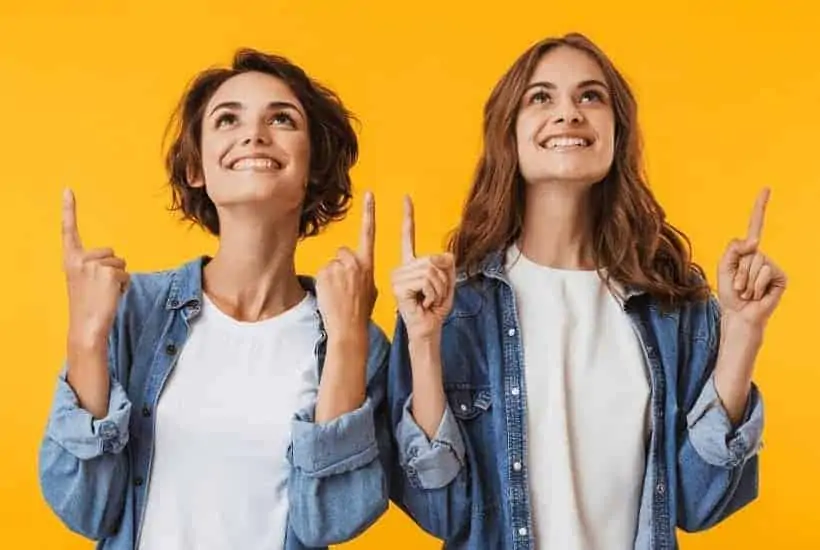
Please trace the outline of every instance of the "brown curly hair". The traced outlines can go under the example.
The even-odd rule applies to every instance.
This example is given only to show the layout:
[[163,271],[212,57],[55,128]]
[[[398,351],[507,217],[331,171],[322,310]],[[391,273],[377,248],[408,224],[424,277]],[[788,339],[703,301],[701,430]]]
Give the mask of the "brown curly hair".
[[219,87],[230,78],[246,72],[259,72],[273,76],[285,82],[304,106],[307,117],[311,153],[308,185],[299,225],[299,234],[301,238],[315,235],[330,222],[343,218],[349,208],[352,195],[349,171],[356,162],[358,155],[358,140],[351,123],[355,118],[345,107],[336,93],[311,78],[299,67],[283,57],[244,48],[235,52],[230,68],[212,68],[199,73],[192,81],[183,95],[168,125],[166,136],[172,136],[172,142],[166,153],[165,164],[172,192],[172,210],[181,212],[182,218],[192,221],[218,236],[220,229],[216,208],[203,187],[191,187],[189,183],[201,176],[202,164],[201,151],[202,121],[207,104]]
[[597,266],[606,270],[607,283],[612,279],[628,286],[644,290],[665,304],[672,305],[685,301],[698,301],[709,297],[709,288],[702,268],[692,261],[690,242],[684,234],[666,221],[664,211],[649,189],[643,170],[641,133],[638,125],[636,100],[627,82],[607,56],[588,37],[573,32],[563,37],[543,39],[523,53],[496,85],[485,106],[483,134],[484,146],[464,208],[460,224],[450,237],[449,246],[460,268],[474,275],[488,254],[506,249],[518,238],[523,228],[524,204],[524,182],[519,170],[515,132],[515,127],[519,106],[529,80],[542,57],[548,52],[560,46],[575,48],[591,56],[602,68],[611,92],[616,123],[614,161],[608,175],[591,189],[591,210],[593,217],[593,254]]

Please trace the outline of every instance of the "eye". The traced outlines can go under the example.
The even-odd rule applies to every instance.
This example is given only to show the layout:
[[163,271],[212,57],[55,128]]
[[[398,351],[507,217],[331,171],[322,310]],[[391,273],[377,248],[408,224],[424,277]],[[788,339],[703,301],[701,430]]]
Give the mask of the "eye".
[[603,94],[597,90],[586,90],[581,94],[580,99],[581,103],[598,102],[603,102],[604,98]]
[[293,118],[289,113],[282,111],[283,112],[278,112],[273,115],[270,120],[270,123],[276,126],[280,126],[285,125],[285,126],[294,127],[296,126],[295,122]]
[[237,122],[237,118],[235,114],[231,113],[223,113],[216,118],[215,124],[215,128],[219,129],[225,126],[229,126],[234,124]]
[[529,99],[529,104],[543,104],[549,102],[551,99],[548,93],[544,90],[538,90],[531,95]]

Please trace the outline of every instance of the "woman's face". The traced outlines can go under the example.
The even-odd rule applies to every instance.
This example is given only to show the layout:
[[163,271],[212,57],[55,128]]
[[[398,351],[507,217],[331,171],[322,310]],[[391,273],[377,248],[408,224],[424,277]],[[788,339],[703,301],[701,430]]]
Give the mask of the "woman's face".
[[544,55],[534,70],[520,104],[516,125],[516,135],[519,169],[525,181],[531,184],[550,182],[568,182],[574,185],[588,187],[602,180],[608,173],[613,161],[615,134],[615,119],[609,90],[602,69],[592,57],[578,49],[562,46],[551,50]]
[[203,116],[201,144],[202,158],[202,177],[191,185],[205,187],[210,198],[219,210],[239,206],[265,205],[264,212],[277,219],[287,214],[300,213],[309,176],[310,156],[310,144],[306,114],[303,106],[287,84],[272,75],[256,72],[246,72],[230,78],[220,86],[209,101]]

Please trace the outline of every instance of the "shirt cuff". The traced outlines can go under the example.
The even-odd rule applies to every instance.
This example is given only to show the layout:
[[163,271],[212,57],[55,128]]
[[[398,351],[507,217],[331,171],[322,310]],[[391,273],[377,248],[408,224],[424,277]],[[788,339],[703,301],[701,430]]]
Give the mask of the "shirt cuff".
[[314,422],[315,406],[299,412],[292,422],[292,441],[290,451],[291,464],[309,476],[316,477],[324,477],[358,469],[370,463],[378,457],[378,448],[376,438],[372,401],[368,398],[360,408],[340,416],[326,423],[318,424]]
[[739,466],[759,451],[762,446],[763,416],[763,402],[757,387],[752,385],[741,424],[734,429],[727,412],[718,395],[713,374],[708,380],[694,406],[687,416],[687,424],[690,442],[704,461],[715,466],[734,468]]
[[408,399],[403,409],[402,417],[397,427],[397,436],[399,451],[399,458],[411,485],[425,489],[435,489],[445,487],[457,477],[464,464],[465,446],[460,432],[458,423],[449,406],[445,406],[444,413],[432,442],[415,421],[411,412],[412,394]]
[[80,407],[78,397],[67,381],[67,370],[63,369],[58,378],[57,388],[48,424],[46,435],[70,453],[83,461],[107,454],[121,453],[128,441],[131,404],[124,389],[117,380],[110,378],[108,413],[103,419],[95,419],[91,413]]

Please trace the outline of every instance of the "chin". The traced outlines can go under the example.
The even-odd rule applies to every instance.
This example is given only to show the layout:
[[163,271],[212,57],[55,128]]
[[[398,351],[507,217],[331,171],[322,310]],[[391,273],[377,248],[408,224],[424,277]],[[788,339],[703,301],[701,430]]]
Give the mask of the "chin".
[[533,177],[525,177],[526,182],[534,184],[555,184],[570,185],[582,189],[591,187],[603,180],[606,176],[606,172],[591,172],[587,170],[558,170],[538,174]]
[[211,188],[211,196],[215,203],[228,204],[251,203],[287,200],[292,197],[294,201],[301,201],[304,194],[304,188],[297,182],[274,178],[253,178],[241,181],[225,182],[215,194]]

